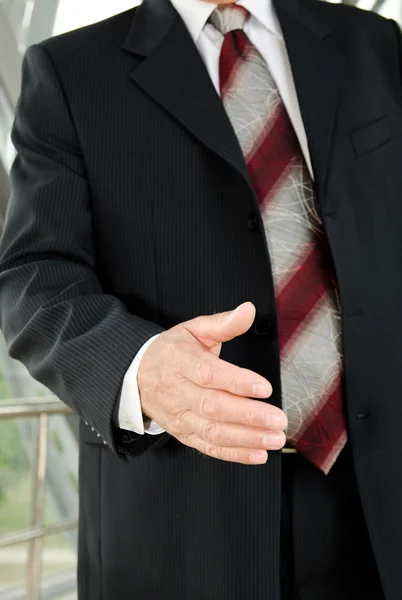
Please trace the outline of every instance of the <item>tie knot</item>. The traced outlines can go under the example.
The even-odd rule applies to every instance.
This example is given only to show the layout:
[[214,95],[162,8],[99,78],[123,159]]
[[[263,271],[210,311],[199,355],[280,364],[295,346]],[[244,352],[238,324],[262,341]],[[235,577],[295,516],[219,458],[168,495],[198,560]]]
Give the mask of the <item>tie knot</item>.
[[230,4],[228,5],[220,5],[214,10],[209,19],[209,22],[219,31],[224,35],[235,30],[243,30],[246,21],[250,13],[244,8],[235,4]]

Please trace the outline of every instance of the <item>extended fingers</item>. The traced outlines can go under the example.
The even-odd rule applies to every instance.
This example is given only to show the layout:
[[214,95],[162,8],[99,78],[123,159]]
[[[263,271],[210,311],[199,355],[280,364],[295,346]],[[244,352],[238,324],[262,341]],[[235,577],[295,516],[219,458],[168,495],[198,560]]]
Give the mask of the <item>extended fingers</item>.
[[201,388],[190,382],[183,382],[181,390],[186,399],[186,405],[191,407],[191,409],[206,420],[239,424],[249,426],[282,431],[286,429],[288,424],[288,420],[286,414],[279,408],[264,402],[244,397],[240,397],[224,391]]

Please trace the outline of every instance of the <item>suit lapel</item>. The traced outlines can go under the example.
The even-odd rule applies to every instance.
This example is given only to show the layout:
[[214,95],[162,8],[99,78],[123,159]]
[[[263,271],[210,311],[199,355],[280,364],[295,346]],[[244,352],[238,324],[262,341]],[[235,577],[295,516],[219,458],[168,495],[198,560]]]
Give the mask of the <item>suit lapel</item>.
[[307,135],[309,148],[318,189],[321,193],[324,189],[325,177],[330,157],[331,145],[342,89],[344,66],[344,58],[334,41],[330,28],[325,24],[299,0],[273,0],[282,28],[288,52],[303,120]]
[[[143,59],[131,73],[131,80],[182,124],[196,138],[227,162],[251,185],[247,168],[238,140],[219,97],[211,81],[203,61],[181,18],[168,0],[144,0],[143,4],[137,9],[127,38],[122,49]],[[329,27],[321,21],[317,15],[300,0],[273,0],[283,31],[292,69],[303,120],[306,130],[317,185],[322,191],[330,153],[331,143],[341,91],[344,59],[336,46]]]
[[136,84],[182,124],[193,135],[233,167],[251,185],[247,168],[239,143],[219,96],[212,83],[204,63],[182,20],[168,0],[147,0],[137,9],[129,35],[123,47],[125,51],[142,56],[146,58],[131,72],[131,79]]

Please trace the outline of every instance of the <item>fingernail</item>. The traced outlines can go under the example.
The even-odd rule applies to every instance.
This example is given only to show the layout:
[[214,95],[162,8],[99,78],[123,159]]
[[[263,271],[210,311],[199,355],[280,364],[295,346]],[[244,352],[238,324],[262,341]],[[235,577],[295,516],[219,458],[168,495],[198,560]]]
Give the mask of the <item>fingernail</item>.
[[268,433],[263,438],[263,443],[264,447],[270,448],[271,447],[281,447],[284,445],[285,441],[284,435],[282,434]]
[[288,422],[287,418],[285,415],[274,413],[270,413],[272,414],[267,415],[265,421],[267,426],[273,428],[282,429],[282,430],[287,428]]
[[253,384],[252,389],[253,396],[267,397],[270,395],[271,391],[271,386],[267,384],[266,384],[257,383]]
[[267,455],[265,451],[264,453],[254,453],[250,454],[249,458],[250,462],[254,463],[255,464],[260,464],[265,463],[267,459]]

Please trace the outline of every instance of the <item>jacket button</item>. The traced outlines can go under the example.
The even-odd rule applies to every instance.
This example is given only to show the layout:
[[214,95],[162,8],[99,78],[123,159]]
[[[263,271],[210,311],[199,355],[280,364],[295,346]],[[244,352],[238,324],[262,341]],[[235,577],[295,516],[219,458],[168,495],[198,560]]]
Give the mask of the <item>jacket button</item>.
[[248,228],[252,231],[256,230],[258,227],[258,219],[257,215],[253,212],[249,214],[248,219]]
[[261,336],[265,336],[269,334],[271,329],[270,324],[268,317],[260,317],[256,316],[253,326],[253,330],[256,335]]

